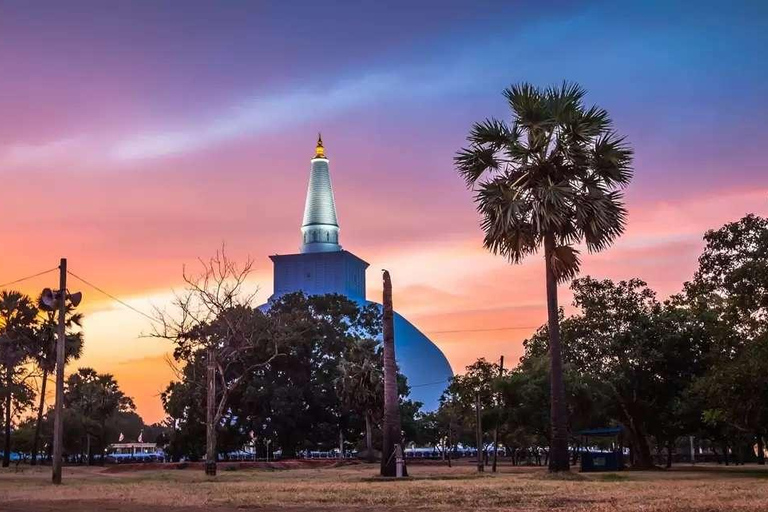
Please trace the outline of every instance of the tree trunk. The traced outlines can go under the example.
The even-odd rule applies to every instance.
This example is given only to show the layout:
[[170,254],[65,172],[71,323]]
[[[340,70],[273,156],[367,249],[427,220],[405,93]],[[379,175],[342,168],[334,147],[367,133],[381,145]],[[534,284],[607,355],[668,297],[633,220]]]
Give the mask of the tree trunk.
[[558,315],[557,281],[552,264],[555,248],[555,241],[553,233],[546,233],[545,238],[545,257],[548,321],[550,360],[551,410],[551,455],[549,459],[549,472],[569,471],[567,412],[565,400],[565,388],[563,374]]
[[477,457],[477,472],[484,472],[483,447],[483,442],[481,418],[481,409],[479,392],[476,392],[475,397],[476,419],[476,435]]
[[372,436],[372,421],[371,416],[369,411],[366,411],[365,415],[366,441],[366,459],[370,462],[374,462],[374,456]]
[[673,451],[673,441],[674,440],[670,439],[667,442],[667,450],[666,469],[670,469],[672,465]]
[[729,458],[728,447],[727,443],[723,443],[723,456],[725,465],[728,466],[729,464]]
[[99,437],[99,452],[100,465],[103,466],[104,464],[105,443],[106,431],[106,419],[102,419],[101,426],[101,433]]
[[765,465],[765,461],[764,442],[762,434],[758,432],[757,439],[757,465]]
[[622,407],[622,413],[625,419],[624,424],[629,434],[630,452],[630,465],[636,469],[652,469],[654,464],[650,446],[646,437],[643,431],[639,426],[640,422],[633,419],[629,414],[627,409]]
[[343,431],[340,427],[339,436],[339,446],[340,454],[339,458],[344,460],[344,438]]
[[215,351],[212,347],[207,350],[207,389],[206,412],[206,456],[205,471],[207,475],[216,476],[216,436],[215,413],[215,371]]
[[92,459],[91,440],[91,436],[90,434],[86,432],[86,465],[89,466],[92,464]]
[[12,386],[12,378],[13,374],[12,365],[8,365],[6,372],[6,389],[5,406],[4,437],[4,452],[2,462],[2,467],[9,467],[10,463],[11,435],[11,418],[12,396],[11,392]]
[[[394,327],[394,318],[391,281],[389,272],[385,270],[383,274],[383,352],[384,374],[384,410],[382,455],[380,472],[381,476],[396,476],[395,445],[400,445],[402,441],[398,391],[397,386],[397,370],[395,352]],[[404,467],[403,476],[408,475]]]
[[40,395],[39,405],[37,413],[36,425],[35,430],[31,455],[31,465],[34,466],[36,465],[42,422],[43,413],[44,411],[48,372],[47,367],[43,371]]
[[452,463],[451,459],[452,453],[452,419],[453,418],[449,419],[448,432],[447,448],[448,468],[452,467]]
[[[497,472],[498,444],[498,430],[499,418],[497,413],[496,424],[494,428],[493,439],[493,455],[492,472],[495,473]],[[504,357],[503,354],[500,358],[499,371],[499,378],[503,378],[504,366]],[[495,406],[498,411],[498,400],[495,400]]]

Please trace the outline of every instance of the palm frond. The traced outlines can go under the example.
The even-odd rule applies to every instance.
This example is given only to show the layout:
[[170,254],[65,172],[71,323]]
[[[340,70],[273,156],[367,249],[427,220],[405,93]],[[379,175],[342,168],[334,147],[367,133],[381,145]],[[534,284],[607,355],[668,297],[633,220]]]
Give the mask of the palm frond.
[[497,151],[506,146],[516,142],[514,138],[515,132],[508,127],[504,122],[493,118],[489,118],[482,122],[474,124],[467,139],[473,145],[480,146],[484,146],[488,145]]
[[468,186],[473,186],[482,175],[488,171],[494,171],[499,169],[500,162],[496,159],[496,151],[492,148],[485,148],[478,146],[473,146],[469,148],[462,148],[454,158],[455,165],[460,176],[464,179]]
[[570,246],[562,245],[555,248],[548,263],[551,267],[558,283],[568,282],[577,276],[580,270],[580,264],[579,251]]
[[609,185],[615,184],[621,187],[625,186],[631,181],[633,174],[632,162],[633,154],[633,150],[626,142],[625,138],[619,136],[614,132],[608,132],[596,140],[593,148],[591,152],[591,164],[594,171],[597,175]]
[[574,201],[575,209],[576,225],[583,235],[587,247],[590,252],[599,252],[611,245],[615,239],[623,233],[626,224],[627,212],[624,206],[622,194],[618,191],[606,192],[593,188],[589,193],[579,197]]
[[587,91],[576,83],[564,81],[559,87],[555,86],[547,88],[544,96],[549,113],[556,123],[561,124],[567,124],[580,115],[582,108],[581,102]]
[[515,263],[520,262],[526,256],[535,252],[539,245],[540,239],[538,232],[531,223],[531,212],[530,203],[526,200],[515,196],[515,190],[509,186],[508,177],[502,177],[482,184],[476,196],[476,203],[482,216],[481,227],[485,233],[484,246],[493,253],[503,255]]
[[507,122],[491,118],[473,125],[467,138],[469,146],[459,151],[455,158],[456,169],[472,189],[479,183],[475,200],[484,233],[484,246],[493,253],[503,255],[515,263],[537,251],[546,235],[554,235],[558,249],[550,261],[560,281],[572,278],[579,270],[579,252],[572,248],[583,242],[591,253],[605,249],[624,231],[627,213],[620,190],[632,179],[632,148],[612,130],[612,122],[606,110],[597,106],[585,107],[583,103],[587,91],[576,83],[565,82],[542,90],[528,83],[514,84],[503,91],[511,111],[511,119]]
[[504,93],[515,116],[516,122],[522,127],[528,130],[540,129],[552,122],[549,111],[541,93],[537,88],[527,83],[517,84],[505,89]]

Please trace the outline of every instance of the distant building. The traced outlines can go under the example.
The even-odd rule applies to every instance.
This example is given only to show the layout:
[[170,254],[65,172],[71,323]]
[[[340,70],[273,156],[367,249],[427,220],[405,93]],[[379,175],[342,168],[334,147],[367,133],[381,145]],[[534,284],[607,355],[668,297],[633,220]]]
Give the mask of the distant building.
[[[271,255],[274,266],[274,291],[270,301],[290,292],[301,291],[308,295],[318,295],[336,293],[343,295],[361,304],[372,303],[365,298],[367,262],[350,252],[342,249],[339,243],[339,229],[329,167],[329,163],[322,140],[318,138],[315,154],[312,160],[303,220],[301,228],[302,243],[299,254]],[[397,361],[401,371],[408,379],[413,399],[423,402],[426,410],[437,409],[440,396],[453,374],[450,365],[440,349],[412,324],[399,314],[395,313],[395,340]],[[398,291],[395,287],[394,295],[396,304]]]
[[158,447],[156,443],[134,442],[120,442],[109,445],[106,450],[106,459],[111,462],[121,463],[124,462],[151,462],[164,460],[164,451]]

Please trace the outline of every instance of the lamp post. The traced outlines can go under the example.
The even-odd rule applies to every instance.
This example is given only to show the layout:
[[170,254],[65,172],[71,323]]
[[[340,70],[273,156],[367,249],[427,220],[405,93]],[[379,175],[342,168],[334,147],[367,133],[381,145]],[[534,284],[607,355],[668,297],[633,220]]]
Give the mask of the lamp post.
[[66,344],[66,304],[68,298],[73,308],[77,307],[82,299],[82,292],[69,293],[66,286],[67,270],[67,259],[63,257],[60,261],[60,281],[59,290],[53,291],[47,288],[42,291],[42,302],[46,309],[54,310],[58,309],[58,325],[56,349],[56,381],[55,398],[52,483],[61,484],[62,477],[63,409],[65,352]]

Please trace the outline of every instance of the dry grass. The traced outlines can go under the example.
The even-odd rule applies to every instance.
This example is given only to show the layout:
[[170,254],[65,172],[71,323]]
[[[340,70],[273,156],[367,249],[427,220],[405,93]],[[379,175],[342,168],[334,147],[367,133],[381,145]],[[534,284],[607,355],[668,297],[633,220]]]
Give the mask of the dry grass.
[[107,474],[96,468],[66,468],[64,486],[55,488],[49,484],[49,469],[0,473],[0,510],[95,510],[106,509],[120,511],[161,510],[178,507],[183,510],[212,509],[232,510],[248,508],[283,509],[295,511],[336,510],[363,510],[370,512],[381,510],[459,510],[482,509],[535,511],[556,509],[602,511],[707,511],[768,510],[768,470],[756,467],[722,468],[714,467],[682,468],[670,471],[580,475],[576,478],[550,478],[543,470],[503,467],[500,474],[477,475],[471,467],[411,466],[412,478],[405,481],[375,480],[376,468],[369,464],[349,467],[279,471],[251,470],[221,472],[215,480],[209,480],[200,471],[145,471]]

